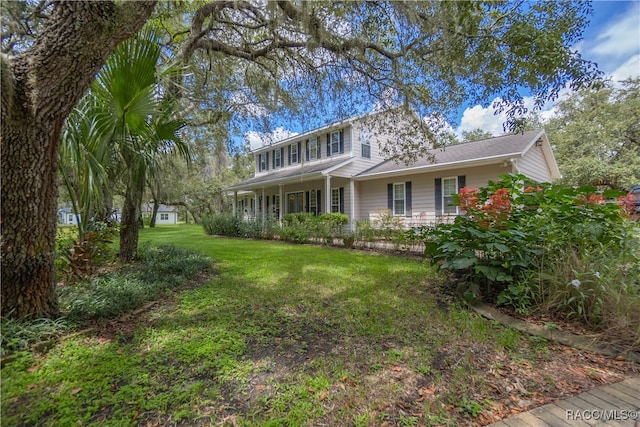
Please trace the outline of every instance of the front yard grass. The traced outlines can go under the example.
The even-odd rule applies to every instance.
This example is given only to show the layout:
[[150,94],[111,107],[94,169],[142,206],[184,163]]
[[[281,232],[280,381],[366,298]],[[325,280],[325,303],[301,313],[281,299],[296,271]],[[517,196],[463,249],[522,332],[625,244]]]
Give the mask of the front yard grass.
[[317,425],[389,426],[482,424],[566,394],[570,383],[572,393],[594,384],[623,378],[630,366],[527,337],[478,316],[454,302],[441,292],[444,278],[424,261],[334,248],[205,236],[199,226],[174,226],[143,230],[141,240],[157,244],[171,244],[207,253],[214,261],[214,271],[207,283],[178,292],[144,312],[101,323],[94,332],[65,339],[46,353],[24,352],[2,369],[2,425],[201,425],[282,426]]

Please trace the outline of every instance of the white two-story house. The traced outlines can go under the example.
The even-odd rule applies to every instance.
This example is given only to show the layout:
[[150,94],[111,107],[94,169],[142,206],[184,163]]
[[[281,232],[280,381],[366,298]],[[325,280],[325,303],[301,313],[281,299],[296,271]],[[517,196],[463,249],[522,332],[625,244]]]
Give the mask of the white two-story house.
[[396,126],[390,126],[388,132],[380,124],[387,120],[398,121],[392,110],[358,117],[306,132],[255,150],[255,176],[226,189],[233,195],[233,209],[249,218],[281,218],[286,213],[307,212],[317,214],[325,212],[340,212],[349,216],[352,226],[357,221],[371,218],[386,209],[409,225],[433,223],[458,213],[451,196],[463,187],[480,187],[506,173],[521,173],[539,182],[548,181],[561,177],[545,130],[537,130],[440,148],[432,150],[432,158],[419,160],[409,166],[382,158],[382,144],[393,143],[397,137]]

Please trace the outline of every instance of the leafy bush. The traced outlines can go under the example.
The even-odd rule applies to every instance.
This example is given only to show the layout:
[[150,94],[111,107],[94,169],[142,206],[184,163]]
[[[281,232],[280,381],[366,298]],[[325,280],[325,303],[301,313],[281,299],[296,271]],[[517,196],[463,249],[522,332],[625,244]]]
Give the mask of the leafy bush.
[[204,255],[184,249],[171,246],[164,246],[143,247],[140,252],[144,263],[132,271],[100,277],[72,286],[66,286],[59,288],[59,292],[61,309],[67,312],[70,319],[108,318],[138,307],[144,303],[155,299],[165,291],[175,287],[211,265],[211,260]]
[[206,234],[211,235],[216,235],[232,237],[240,237],[242,232],[242,218],[239,217],[231,213],[215,213],[203,215],[202,224]]
[[[480,189],[462,189],[457,197],[458,208],[463,212],[452,223],[419,230],[425,239],[426,254],[443,268],[456,272],[476,283],[486,285],[487,295],[524,313],[532,304],[541,305],[545,300],[548,307],[563,311],[566,315],[575,315],[592,323],[597,319],[602,320],[603,299],[595,288],[571,289],[570,284],[580,279],[578,274],[595,253],[605,263],[600,270],[602,275],[624,265],[637,265],[624,259],[629,252],[629,246],[638,240],[618,203],[605,202],[620,196],[619,192],[598,192],[595,187],[570,188],[549,184],[537,184],[522,175],[505,175],[498,181]],[[547,285],[549,272],[562,284],[551,291]],[[625,286],[637,295],[638,281]],[[585,283],[595,282],[588,272],[583,272]],[[569,268],[571,273],[560,274],[556,269]]]

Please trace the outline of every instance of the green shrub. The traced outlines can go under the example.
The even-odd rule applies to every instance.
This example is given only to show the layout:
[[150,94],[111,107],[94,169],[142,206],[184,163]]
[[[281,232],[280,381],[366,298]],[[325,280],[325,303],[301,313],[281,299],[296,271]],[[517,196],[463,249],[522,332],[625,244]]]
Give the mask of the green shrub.
[[217,235],[231,237],[242,237],[242,218],[232,213],[224,212],[226,213],[210,213],[203,216],[202,223],[205,233],[209,235]]
[[[573,315],[593,324],[602,321],[603,299],[600,292],[593,286],[571,289],[567,284],[580,282],[597,283],[584,267],[591,264],[594,253],[604,263],[599,274],[609,274],[619,266],[637,264],[623,259],[637,239],[620,205],[606,201],[621,195],[617,192],[598,192],[595,187],[568,188],[547,183],[537,184],[522,175],[505,175],[498,181],[478,190],[462,189],[457,197],[458,207],[465,214],[456,217],[453,223],[420,230],[426,245],[425,253],[442,268],[456,272],[476,283],[485,285],[488,297],[524,312],[533,304],[545,304],[568,315]],[[549,273],[559,280],[552,292],[547,285]],[[638,283],[627,285],[637,293]],[[561,273],[558,269],[570,269]]]

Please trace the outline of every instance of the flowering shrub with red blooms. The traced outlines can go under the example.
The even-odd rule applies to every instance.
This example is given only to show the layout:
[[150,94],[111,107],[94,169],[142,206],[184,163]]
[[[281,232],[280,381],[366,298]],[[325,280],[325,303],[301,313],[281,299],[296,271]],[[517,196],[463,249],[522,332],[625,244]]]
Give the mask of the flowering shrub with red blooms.
[[635,212],[636,206],[635,207],[636,198],[631,194],[626,194],[628,195],[623,195],[618,198],[618,204],[627,214],[631,214]]
[[607,203],[606,202],[602,194],[598,193],[597,194],[581,195],[577,201],[575,202],[578,204],[590,204],[601,205],[605,203]]
[[466,214],[470,214],[474,211],[478,209],[479,197],[478,192],[480,191],[476,188],[472,188],[464,187],[459,190],[458,197],[458,204],[460,211]]
[[[560,257],[569,249],[573,248],[579,253],[588,253],[608,245],[616,247],[623,245],[627,235],[628,222],[619,205],[605,201],[620,197],[620,192],[608,191],[599,193],[594,187],[570,188],[548,183],[535,183],[524,175],[502,175],[500,180],[479,189],[462,188],[457,196],[457,203],[463,215],[457,216],[452,224],[444,224],[421,230],[425,243],[425,254],[442,268],[458,272],[477,284],[485,284],[492,295],[507,290],[511,284],[516,285],[532,275],[539,274],[540,262]],[[619,199],[626,206],[631,206],[629,198]]]
[[478,189],[465,187],[460,189],[457,197],[459,210],[469,218],[476,222],[481,228],[497,227],[501,227],[501,223],[507,220],[512,208],[512,204],[508,188],[500,188],[490,195],[483,201],[481,201]]

